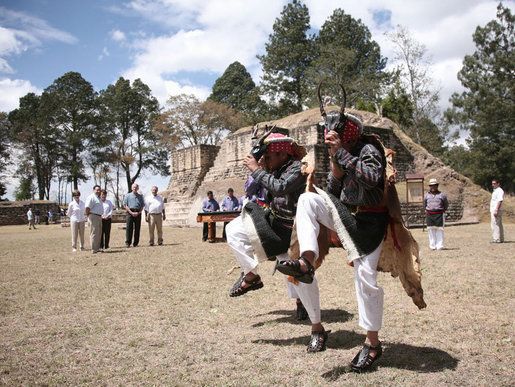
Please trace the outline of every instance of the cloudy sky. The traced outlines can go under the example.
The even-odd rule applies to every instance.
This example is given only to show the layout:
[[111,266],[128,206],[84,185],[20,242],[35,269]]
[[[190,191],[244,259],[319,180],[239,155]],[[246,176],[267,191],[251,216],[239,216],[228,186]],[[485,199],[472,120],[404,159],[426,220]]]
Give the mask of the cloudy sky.
[[[73,0],[0,0],[0,111],[9,111],[17,107],[19,98],[29,92],[39,93],[67,71],[77,71],[99,91],[121,76],[131,79],[142,78],[162,104],[171,94],[192,93],[201,98],[207,97],[214,82],[232,62],[239,61],[248,69],[256,83],[260,82],[261,71],[256,55],[262,54],[274,22],[288,1],[284,0]],[[313,30],[318,30],[335,8],[339,8],[368,25],[374,39],[380,44],[383,56],[393,58],[392,48],[385,36],[385,32],[392,31],[397,24],[406,27],[417,41],[425,45],[433,61],[431,73],[436,86],[441,88],[441,104],[444,108],[452,92],[461,90],[457,77],[464,55],[472,53],[475,47],[471,38],[475,28],[495,18],[498,1],[482,0],[306,0]],[[514,1],[504,1],[504,5],[514,8]]]

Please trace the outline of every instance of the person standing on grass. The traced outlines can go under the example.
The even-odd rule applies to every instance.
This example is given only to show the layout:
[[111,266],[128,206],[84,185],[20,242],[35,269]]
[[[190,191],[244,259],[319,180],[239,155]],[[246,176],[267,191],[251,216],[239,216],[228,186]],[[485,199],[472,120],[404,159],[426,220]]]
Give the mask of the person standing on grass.
[[[241,210],[239,200],[234,195],[234,190],[230,187],[227,192],[228,192],[228,196],[226,196],[222,202],[222,203],[221,207],[222,211],[237,211]],[[224,222],[223,235],[223,239],[226,240],[226,227],[229,222]]]
[[102,234],[100,248],[103,249],[108,249],[109,247],[110,235],[112,219],[112,214],[114,206],[111,201],[107,199],[107,190],[101,190],[100,198],[102,202],[103,207],[102,222]]
[[79,190],[74,190],[72,193],[72,201],[68,204],[67,215],[69,218],[72,237],[72,251],[75,252],[77,251],[77,239],[79,236],[80,248],[81,252],[85,249],[84,244],[85,222],[86,220],[85,211],[85,204],[80,198],[81,195]]
[[[202,207],[202,212],[212,212],[219,211],[220,209],[219,203],[214,199],[214,196],[212,191],[208,191],[207,194],[207,198],[203,200]],[[208,222],[204,222],[203,225],[203,229],[202,240],[205,242],[208,238],[208,231],[209,229]],[[216,223],[214,223],[213,226],[216,231]]]
[[34,215],[31,207],[29,207],[27,213],[26,213],[28,221],[29,229],[30,230],[32,229],[30,228],[36,229],[34,219]]
[[85,213],[88,218],[90,226],[90,238],[91,246],[93,254],[100,252],[100,248],[102,233],[102,215],[104,210],[103,205],[100,198],[101,190],[100,185],[95,185],[93,188],[93,193],[88,196],[85,203]]
[[145,198],[145,219],[148,224],[149,228],[149,245],[152,246],[154,245],[154,232],[157,228],[158,245],[163,245],[163,222],[166,218],[163,198],[158,194],[158,187],[154,185],[151,189],[151,194]]
[[441,250],[444,246],[444,220],[445,214],[448,208],[448,200],[446,195],[438,189],[439,185],[437,179],[433,178],[429,180],[429,192],[426,193],[424,197],[424,206],[426,214],[426,221],[429,239],[429,246],[431,250]]
[[492,243],[504,243],[504,233],[502,221],[502,205],[504,197],[504,192],[500,186],[499,180],[493,178],[492,183],[493,190],[490,205],[491,223],[492,235]]
[[134,246],[132,247],[137,247],[139,243],[142,213],[145,205],[143,196],[138,193],[139,187],[137,183],[133,183],[131,187],[131,192],[126,195],[124,199],[124,206],[127,212],[126,221],[126,239],[125,243],[126,247]]

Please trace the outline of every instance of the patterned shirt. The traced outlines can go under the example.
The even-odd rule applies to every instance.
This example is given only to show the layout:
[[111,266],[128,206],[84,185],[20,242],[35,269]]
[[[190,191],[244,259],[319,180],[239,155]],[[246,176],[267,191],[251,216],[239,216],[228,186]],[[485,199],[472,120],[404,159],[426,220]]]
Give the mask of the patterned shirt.
[[435,212],[443,212],[447,211],[448,205],[448,200],[446,195],[438,190],[438,193],[434,194],[430,192],[426,192],[424,199],[424,206],[426,211]]
[[298,198],[304,192],[306,184],[306,176],[301,173],[302,162],[290,159],[281,167],[277,170],[267,174],[266,170],[258,169],[251,174],[256,183],[264,187],[267,192],[267,200],[273,212],[282,217],[291,219],[295,216]]
[[342,148],[337,151],[333,159],[344,172],[344,176],[339,180],[330,172],[327,185],[327,191],[340,198],[343,203],[358,206],[375,206],[381,203],[383,197],[384,181],[383,177],[384,169],[383,160],[384,158],[380,151],[372,144],[359,142],[350,152]]

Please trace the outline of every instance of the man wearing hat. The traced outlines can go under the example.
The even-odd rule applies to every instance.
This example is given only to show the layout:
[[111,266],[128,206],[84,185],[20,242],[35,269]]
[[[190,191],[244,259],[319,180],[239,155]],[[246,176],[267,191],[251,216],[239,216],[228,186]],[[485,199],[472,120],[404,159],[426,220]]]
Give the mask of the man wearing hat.
[[441,250],[444,246],[444,215],[448,208],[448,200],[446,195],[438,189],[438,182],[436,178],[431,178],[429,181],[429,190],[424,197],[424,206],[426,213],[426,221],[429,238],[429,246],[431,250]]

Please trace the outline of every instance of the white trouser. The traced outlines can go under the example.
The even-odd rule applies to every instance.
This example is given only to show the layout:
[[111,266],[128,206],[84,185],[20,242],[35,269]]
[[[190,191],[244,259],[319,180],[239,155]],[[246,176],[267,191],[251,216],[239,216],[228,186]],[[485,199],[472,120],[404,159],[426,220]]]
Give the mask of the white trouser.
[[317,279],[315,275],[313,282],[310,284],[302,283],[300,282],[296,285],[290,282],[286,278],[288,294],[290,298],[299,298],[307,311],[312,324],[316,324],[321,322],[321,315],[320,302],[319,289]]
[[[226,228],[226,232],[227,242],[233,251],[238,262],[245,275],[249,272],[257,274],[258,259],[254,256],[251,244],[242,222],[240,216],[229,223]],[[297,286],[287,281],[287,287],[288,295],[292,298],[300,298],[307,311],[312,324],[321,322],[320,313],[320,307],[318,283],[315,277],[312,284],[299,283]],[[286,252],[275,257],[280,261],[290,259]]]
[[491,213],[491,221],[492,237],[493,241],[498,242],[504,242],[504,234],[502,220],[502,211],[500,210],[499,209],[497,217],[495,216]]
[[[377,265],[382,248],[382,242],[373,252],[359,259],[354,260],[355,285],[359,315],[359,326],[368,331],[377,331],[382,327],[383,305],[384,294],[382,288],[377,285]],[[319,223],[333,230],[335,228],[329,212],[322,197],[314,193],[308,192],[301,195],[297,204],[296,225],[301,255],[307,251],[312,251],[317,258],[319,254],[317,237],[319,232]],[[311,312],[304,303],[303,294],[299,293],[300,298],[307,310],[309,315],[315,315],[316,310],[320,310],[318,283],[313,287],[308,289],[312,300],[317,303]]]
[[252,245],[244,227],[241,215],[230,222],[226,227],[226,231],[227,243],[233,251],[234,254],[244,274],[251,272],[257,275],[258,260],[254,257]]
[[430,249],[434,250],[435,249],[439,250],[443,248],[444,242],[444,227],[430,226],[427,227],[429,239],[429,245]]

